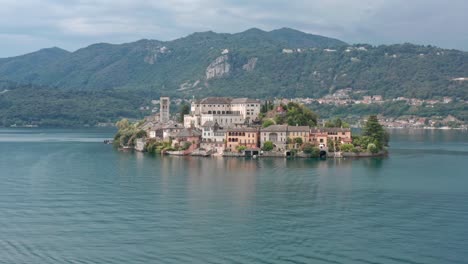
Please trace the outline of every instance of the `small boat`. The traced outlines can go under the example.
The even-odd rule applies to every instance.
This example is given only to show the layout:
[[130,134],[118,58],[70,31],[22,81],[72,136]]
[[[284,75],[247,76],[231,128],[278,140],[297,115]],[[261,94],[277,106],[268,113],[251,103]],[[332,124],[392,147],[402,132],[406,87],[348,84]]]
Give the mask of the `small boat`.
[[120,151],[124,151],[125,152],[134,150],[133,149],[133,147],[125,146],[124,147],[120,147],[119,150]]
[[109,139],[111,140],[107,139],[102,142],[105,144],[113,144],[113,140],[111,139]]

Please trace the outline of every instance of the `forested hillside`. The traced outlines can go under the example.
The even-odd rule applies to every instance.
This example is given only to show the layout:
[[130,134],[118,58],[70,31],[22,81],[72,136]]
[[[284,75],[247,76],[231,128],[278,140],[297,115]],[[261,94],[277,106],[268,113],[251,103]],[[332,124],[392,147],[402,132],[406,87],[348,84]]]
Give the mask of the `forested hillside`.
[[[101,43],[70,52],[57,48],[44,49],[36,52],[16,57],[0,59],[0,111],[4,126],[17,119],[26,120],[37,118],[32,106],[50,107],[61,113],[60,117],[51,116],[49,120],[75,118],[85,115],[81,110],[89,112],[103,111],[95,118],[90,117],[80,123],[94,123],[104,120],[114,120],[120,116],[136,116],[140,114],[136,109],[161,95],[184,98],[208,96],[238,96],[258,98],[287,97],[320,97],[343,88],[351,88],[364,91],[366,95],[382,95],[386,98],[404,97],[427,99],[449,96],[459,101],[468,100],[468,81],[456,81],[457,78],[468,77],[468,52],[442,49],[437,47],[406,44],[374,46],[368,45],[350,45],[338,40],[305,33],[291,29],[284,28],[268,32],[257,29],[252,29],[236,34],[223,34],[211,32],[196,33],[173,41],[141,40],[136,42],[117,45]],[[5,93],[2,89],[11,90]]]
[[[212,32],[195,33],[184,38],[167,42],[144,40],[120,45],[96,44],[70,53],[57,48],[47,49],[17,57],[0,59],[0,79],[56,87],[62,89],[99,90],[112,88],[149,91],[154,90],[178,96],[205,95],[241,95],[261,98],[270,95],[294,97],[305,96],[318,97],[337,89],[349,87],[360,90],[368,90],[372,94],[381,94],[387,97],[404,96],[422,98],[430,98],[436,96],[450,96],[467,98],[468,82],[457,82],[452,79],[468,76],[468,52],[407,44],[386,46],[352,45],[336,40],[304,33],[290,29],[283,29],[266,32],[255,28],[238,34],[220,34]],[[211,65],[214,76],[206,76]]]

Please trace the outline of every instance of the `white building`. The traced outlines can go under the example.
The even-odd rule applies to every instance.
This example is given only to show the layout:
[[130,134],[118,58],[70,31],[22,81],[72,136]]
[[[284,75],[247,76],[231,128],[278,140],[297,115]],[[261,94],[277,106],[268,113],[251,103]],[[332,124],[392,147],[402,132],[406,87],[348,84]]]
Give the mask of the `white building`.
[[217,152],[218,154],[222,154],[225,148],[225,138],[226,130],[223,130],[223,128],[219,126],[218,122],[209,121],[205,122],[202,126],[202,137],[201,148],[202,148],[206,150],[211,150]]
[[257,119],[260,112],[261,103],[257,100],[245,98],[234,98],[236,99],[221,97],[209,97],[204,99],[191,102],[191,113],[184,116],[184,126],[187,127],[193,126],[199,128],[208,121],[216,122],[223,127],[234,127],[242,124],[249,123]]

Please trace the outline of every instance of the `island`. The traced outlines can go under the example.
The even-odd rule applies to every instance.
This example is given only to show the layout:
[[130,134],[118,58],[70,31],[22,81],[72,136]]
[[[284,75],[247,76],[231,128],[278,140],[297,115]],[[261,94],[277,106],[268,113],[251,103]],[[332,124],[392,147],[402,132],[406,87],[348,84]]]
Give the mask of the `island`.
[[388,154],[389,135],[374,114],[368,117],[359,135],[353,135],[349,125],[337,118],[318,124],[318,116],[304,105],[294,102],[276,104],[270,100],[263,101],[247,98],[209,97],[198,100],[194,98],[189,104],[181,104],[178,115],[170,115],[171,101],[169,97],[161,97],[159,101],[159,113],[147,117],[142,120],[132,122],[127,119],[123,119],[117,122],[118,131],[113,140],[113,145],[121,150],[133,150],[155,154],[163,154],[185,156],[264,157],[300,157],[304,158],[349,157],[368,157],[383,156]]

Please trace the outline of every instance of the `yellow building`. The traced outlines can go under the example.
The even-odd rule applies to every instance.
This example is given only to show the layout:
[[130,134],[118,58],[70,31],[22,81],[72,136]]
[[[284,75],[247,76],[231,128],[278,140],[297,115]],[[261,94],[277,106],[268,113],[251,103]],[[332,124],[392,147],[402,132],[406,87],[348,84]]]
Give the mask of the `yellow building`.
[[238,127],[236,128],[231,128],[227,129],[226,136],[226,149],[232,151],[236,151],[237,146],[244,146],[248,148],[258,148],[259,144],[259,134],[258,129],[249,127]]
[[310,127],[308,126],[288,126],[287,131],[287,136],[290,142],[294,145],[294,141],[296,138],[300,138],[301,139],[303,143],[308,142],[310,133]]
[[340,144],[351,143],[352,139],[351,130],[348,128],[312,128],[310,131],[309,142],[321,148],[323,147],[326,148],[328,144],[328,141],[333,140]]

